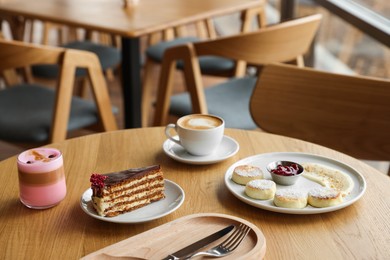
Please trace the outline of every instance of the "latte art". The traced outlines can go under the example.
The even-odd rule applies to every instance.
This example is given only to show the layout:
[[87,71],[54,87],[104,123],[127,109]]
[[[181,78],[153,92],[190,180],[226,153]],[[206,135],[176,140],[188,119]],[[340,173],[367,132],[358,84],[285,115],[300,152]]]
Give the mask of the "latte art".
[[218,126],[218,124],[214,121],[208,119],[200,118],[189,119],[188,124],[189,126],[195,128],[213,128]]
[[183,127],[189,129],[200,130],[204,129],[203,130],[215,128],[221,125],[223,123],[222,122],[219,118],[206,115],[190,115],[192,116],[185,117],[181,120],[179,124]]

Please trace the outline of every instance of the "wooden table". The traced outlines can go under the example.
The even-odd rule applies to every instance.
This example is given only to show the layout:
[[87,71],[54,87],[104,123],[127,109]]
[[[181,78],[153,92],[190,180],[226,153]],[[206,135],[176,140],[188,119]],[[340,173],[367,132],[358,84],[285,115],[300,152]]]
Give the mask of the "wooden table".
[[[0,182],[3,186],[0,190],[0,259],[77,259],[104,247],[184,216],[199,213],[222,213],[246,219],[261,229],[267,241],[266,259],[389,259],[390,255],[390,179],[371,167],[351,157],[323,147],[298,140],[259,132],[227,129],[225,133],[239,142],[240,150],[236,155],[225,161],[216,164],[200,166],[179,163],[166,156],[162,149],[162,144],[166,140],[163,128],[155,128],[133,129],[86,136],[51,145],[63,151],[68,192],[65,200],[55,207],[47,210],[31,210],[20,204],[18,196],[18,180],[15,156],[0,162]],[[367,190],[362,198],[350,206],[337,211],[313,215],[294,215],[271,212],[245,204],[233,196],[224,184],[224,175],[229,166],[243,158],[262,153],[283,151],[302,152],[321,155],[336,159],[352,166],[362,174],[367,182]],[[184,189],[186,196],[184,203],[178,210],[164,217],[150,222],[138,224],[118,224],[105,222],[92,218],[83,212],[79,205],[80,197],[89,186],[89,178],[91,173],[97,172],[101,173],[155,164],[161,164],[166,178],[178,184]]]
[[160,31],[172,27],[182,25],[208,18],[242,11],[263,4],[263,1],[255,0],[209,0],[205,1],[193,0],[140,0],[138,5],[124,9],[122,0],[4,0],[0,0],[0,15],[17,16],[54,22],[115,34],[122,36],[122,78],[125,124],[125,128],[141,127],[141,78],[140,71],[141,67],[140,46],[140,37],[147,34]]

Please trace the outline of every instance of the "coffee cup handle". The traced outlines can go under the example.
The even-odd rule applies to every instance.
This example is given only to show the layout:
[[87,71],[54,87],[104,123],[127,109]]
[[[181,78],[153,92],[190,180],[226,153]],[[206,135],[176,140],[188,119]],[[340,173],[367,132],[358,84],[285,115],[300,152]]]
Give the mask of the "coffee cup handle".
[[179,138],[174,138],[172,135],[171,137],[170,129],[174,129],[176,133],[176,125],[174,124],[168,124],[165,129],[165,135],[172,141],[176,143],[181,146],[181,144]]

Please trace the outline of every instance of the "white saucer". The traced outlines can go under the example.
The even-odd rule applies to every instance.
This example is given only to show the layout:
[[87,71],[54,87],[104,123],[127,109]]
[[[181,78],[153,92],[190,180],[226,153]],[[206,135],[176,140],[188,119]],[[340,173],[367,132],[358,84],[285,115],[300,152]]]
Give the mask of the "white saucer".
[[171,213],[180,207],[184,201],[185,197],[185,194],[182,188],[177,184],[169,180],[165,179],[165,198],[161,200],[152,203],[142,208],[123,214],[119,215],[115,217],[103,217],[98,215],[94,209],[92,205],[91,199],[92,191],[90,188],[85,191],[82,196],[80,200],[80,205],[84,212],[90,216],[94,218],[108,222],[121,223],[140,223],[149,221],[160,218],[167,215]]
[[221,144],[214,153],[206,156],[196,156],[192,155],[185,151],[185,149],[181,146],[168,139],[164,142],[163,147],[164,152],[170,157],[175,160],[184,163],[201,165],[202,164],[210,164],[219,162],[224,160],[233,156],[238,152],[239,148],[239,144],[232,138],[225,135],[222,140]]

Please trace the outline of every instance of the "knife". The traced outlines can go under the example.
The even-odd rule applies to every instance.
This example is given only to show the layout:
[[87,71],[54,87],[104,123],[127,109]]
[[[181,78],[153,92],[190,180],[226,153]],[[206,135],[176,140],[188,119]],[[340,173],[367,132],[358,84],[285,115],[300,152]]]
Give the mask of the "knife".
[[173,253],[162,259],[163,260],[179,260],[179,259],[197,251],[203,248],[209,244],[213,242],[222,237],[231,231],[234,227],[234,225],[230,225],[230,226],[224,228],[204,238],[199,240],[188,246],[179,250],[179,251]]

